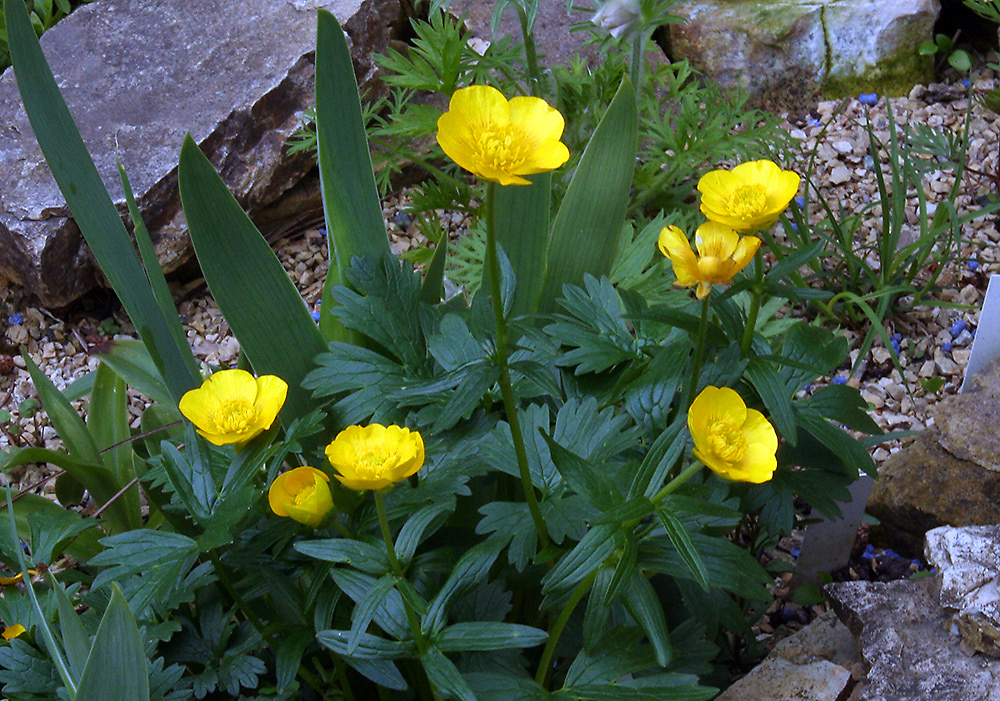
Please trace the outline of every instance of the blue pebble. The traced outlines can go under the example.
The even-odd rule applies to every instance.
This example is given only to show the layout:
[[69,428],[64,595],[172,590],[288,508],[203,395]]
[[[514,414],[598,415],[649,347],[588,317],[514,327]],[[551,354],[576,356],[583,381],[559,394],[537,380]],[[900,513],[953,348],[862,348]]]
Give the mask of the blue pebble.
[[968,323],[964,320],[960,319],[951,326],[949,330],[953,338],[959,336],[962,332],[968,328]]
[[911,561],[911,566],[915,567],[917,570],[921,570],[925,568],[922,562],[918,560],[915,559]]
[[793,222],[789,222],[790,227],[793,231],[798,232],[798,226],[797,224]]
[[894,550],[890,549],[886,549],[885,551],[884,549],[883,555],[894,558],[899,558],[900,556]]
[[844,385],[847,381],[847,377],[838,375],[833,377],[831,381],[833,385]]
[[791,548],[789,551],[792,556],[796,558],[800,557],[800,549],[798,548]]
[[815,118],[809,118],[807,121],[807,125],[811,127],[822,127],[822,122]]
[[326,236],[327,234],[327,229],[324,227],[318,227],[317,230],[321,235]]
[[897,356],[900,352],[901,347],[900,342],[897,338],[892,338],[890,342]]
[[949,342],[945,342],[940,345],[943,352],[951,352],[953,348],[953,344]]
[[23,323],[23,315],[20,313],[15,313],[8,318],[8,324],[13,325],[17,325]]
[[980,265],[978,261],[972,260],[967,261],[968,268],[971,272],[975,272],[979,270]]
[[411,214],[401,210],[396,212],[394,219],[394,223],[402,229],[407,229],[411,225],[413,220]]
[[969,87],[970,83],[970,79],[966,78],[961,81],[961,82],[964,87]]
[[861,556],[862,558],[867,559],[871,559],[874,555],[874,549],[872,545],[867,545],[864,551]]
[[804,197],[800,196],[794,197],[794,201],[797,207],[802,208],[805,206],[805,201]]
[[318,310],[317,310],[310,313],[314,322],[319,322],[321,315],[320,311]]
[[875,93],[871,93],[869,94],[860,94],[858,98],[860,103],[867,106],[874,106],[878,101],[878,95]]

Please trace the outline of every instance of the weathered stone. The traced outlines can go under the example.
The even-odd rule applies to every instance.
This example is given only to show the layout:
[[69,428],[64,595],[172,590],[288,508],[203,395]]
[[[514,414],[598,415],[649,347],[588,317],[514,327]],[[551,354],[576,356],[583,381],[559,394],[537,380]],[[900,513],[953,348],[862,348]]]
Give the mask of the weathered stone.
[[941,578],[940,604],[956,612],[959,629],[969,648],[996,657],[1000,657],[1000,548],[1000,525],[960,528],[942,527],[931,530],[926,534],[925,553],[926,560],[939,570]]
[[856,643],[850,631],[829,611],[801,630],[779,642],[764,661],[718,697],[716,701],[777,701],[807,699],[811,701],[837,701],[844,698],[845,691],[865,677]]
[[939,579],[935,577],[916,580],[901,580],[887,583],[869,582],[846,582],[827,585],[825,590],[839,616],[858,638],[862,660],[868,668],[866,685],[857,697],[864,701],[1000,701],[1000,661],[979,655],[971,656],[962,650],[961,639],[950,632],[951,613],[938,604]]
[[[361,88],[371,84],[375,69],[370,55],[385,46],[400,6],[391,0],[246,0],[237,12],[223,11],[210,0],[106,0],[82,7],[43,36],[42,45],[60,87],[102,178],[126,217],[115,161],[116,143],[164,268],[173,270],[191,254],[178,194],[176,165],[182,140],[186,132],[202,147],[242,206],[253,216],[297,182],[311,168],[307,155],[284,156],[284,145],[300,124],[301,113],[313,103],[316,7],[330,9],[346,28]],[[95,278],[91,257],[40,152],[17,93],[13,71],[6,72],[0,84],[0,166],[0,272],[34,292],[46,306],[63,306],[91,288]]]
[[1000,463],[996,437],[1000,432],[1000,396],[997,389],[1000,378],[1000,363],[995,363],[975,379],[979,391],[945,397],[930,410],[935,424],[889,458],[881,467],[868,504],[868,511],[879,520],[891,543],[915,553],[920,551],[925,532],[945,524],[957,527],[1000,524],[1000,473],[991,468]]
[[669,25],[669,53],[673,59],[685,58],[706,75],[726,87],[741,87],[759,104],[797,109],[814,104],[821,91],[829,97],[875,91],[906,92],[915,84],[931,76],[931,60],[918,55],[915,48],[923,40],[930,39],[939,8],[939,0],[684,0],[671,7],[671,13],[687,18],[688,22]]

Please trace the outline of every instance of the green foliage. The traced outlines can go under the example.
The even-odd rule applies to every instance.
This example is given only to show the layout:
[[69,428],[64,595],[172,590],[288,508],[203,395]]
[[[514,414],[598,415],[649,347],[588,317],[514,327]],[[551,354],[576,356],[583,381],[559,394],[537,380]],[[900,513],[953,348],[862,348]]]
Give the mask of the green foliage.
[[935,34],[933,41],[924,41],[918,47],[918,54],[923,55],[930,55],[941,54],[935,67],[940,68],[944,60],[953,68],[961,73],[967,73],[971,68],[971,58],[966,50],[954,49],[954,43],[953,39],[943,34]]
[[[50,565],[46,579],[0,600],[0,616],[25,621],[30,631],[0,650],[0,678],[11,698],[91,698],[102,692],[122,699],[374,697],[482,699],[706,699],[718,693],[707,682],[724,649],[751,656],[753,612],[770,604],[770,576],[754,555],[794,525],[796,496],[831,516],[860,472],[874,470],[866,448],[846,430],[878,434],[856,389],[835,385],[805,396],[800,388],[843,364],[847,342],[820,326],[779,316],[786,301],[837,304],[795,276],[822,248],[777,249],[781,262],[696,302],[676,289],[653,247],[663,225],[696,221],[682,194],[705,165],[725,155],[754,155],[781,146],[768,121],[698,84],[685,64],[648,75],[612,55],[590,85],[578,67],[542,76],[530,38],[536,3],[512,2],[525,28],[524,49],[498,41],[483,57],[472,56],[457,26],[440,16],[415,24],[416,46],[383,59],[395,82],[388,115],[362,111],[341,28],[331,14],[319,13],[316,128],[332,263],[318,329],[273,254],[189,136],[178,169],[183,204],[204,276],[254,372],[284,377],[290,388],[279,422],[243,444],[214,445],[176,411],[178,393],[198,380],[151,257],[145,228],[130,201],[140,249],[111,280],[137,325],[152,324],[141,342],[115,342],[96,373],[61,394],[26,358],[44,407],[66,446],[66,452],[24,448],[13,461],[46,460],[67,469],[66,495],[87,491],[102,507],[103,538],[74,512],[29,498],[10,505],[0,559],[27,576],[29,563]],[[416,89],[450,93],[469,81],[494,82],[514,93],[522,58],[533,90],[560,89],[575,157],[565,171],[535,175],[529,188],[472,187],[430,147],[412,145],[433,132],[437,111],[409,100]],[[405,149],[434,176],[421,201],[478,212],[483,238],[459,245],[459,273],[480,285],[475,295],[440,301],[449,252],[442,247],[426,280],[388,254],[363,124],[375,148]],[[281,470],[310,464],[335,479],[322,448],[344,427],[374,423],[402,425],[422,436],[425,460],[416,474],[370,496],[331,480],[332,509],[316,527],[279,517],[267,491]],[[706,386],[733,388],[749,408],[767,417],[781,441],[774,477],[761,485],[726,480],[696,460],[687,416],[692,399]],[[6,0],[17,19],[14,66],[43,142],[78,141],[17,0]],[[57,181],[86,189],[81,226],[91,231],[110,214],[90,202],[108,199],[89,174],[87,154],[75,146]],[[137,431],[127,420],[124,390],[129,384],[153,399]],[[677,109],[651,109],[652,86],[669,84]],[[66,551],[82,563],[61,575],[74,586],[57,583],[50,567]],[[118,233],[90,233],[103,266]],[[84,423],[69,401],[90,394],[90,414]],[[661,17],[668,3],[643,3],[643,15]],[[662,151],[683,151],[662,174]],[[149,515],[139,510],[141,486]]]

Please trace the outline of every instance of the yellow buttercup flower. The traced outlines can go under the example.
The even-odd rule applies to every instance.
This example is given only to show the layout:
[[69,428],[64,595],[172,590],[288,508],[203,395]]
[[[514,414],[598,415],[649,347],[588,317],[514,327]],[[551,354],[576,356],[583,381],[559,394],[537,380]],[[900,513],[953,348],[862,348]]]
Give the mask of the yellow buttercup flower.
[[311,527],[317,527],[333,507],[332,497],[329,485],[329,477],[321,470],[308,466],[301,466],[278,475],[272,483],[268,492],[268,500],[270,507],[275,514],[282,517],[289,517],[298,522]]
[[695,239],[698,255],[692,250],[684,233],[676,226],[663,227],[659,236],[658,249],[671,260],[677,286],[689,287],[697,285],[696,296],[701,300],[709,294],[712,284],[727,283],[752,260],[761,243],[759,238],[751,236],[742,237],[730,227],[713,222],[706,222],[697,228]]
[[728,480],[757,483],[762,483],[770,480],[777,465],[775,454],[778,446],[777,436],[772,426],[759,411],[747,408],[739,394],[732,389],[708,386],[696,397],[688,411],[688,424],[694,443],[694,456],[718,474]]
[[16,623],[5,628],[2,633],[3,640],[9,641],[26,632],[26,628],[22,624]]
[[564,120],[560,112],[538,97],[516,97],[508,101],[499,90],[489,86],[470,86],[456,91],[451,98],[448,111],[439,118],[437,140],[444,152],[460,166],[482,179],[505,185],[529,185],[530,181],[521,176],[549,171],[559,167],[569,159],[569,150],[560,140],[564,127]]
[[800,177],[796,172],[782,170],[774,163],[768,160],[759,160],[740,164],[730,171],[720,169],[709,172],[699,180],[697,188],[702,194],[700,210],[708,219],[741,231],[757,231],[769,228],[787,207],[799,189]]
[[347,487],[356,490],[377,490],[391,485],[414,474],[422,467],[425,457],[423,440],[418,432],[394,425],[372,424],[366,427],[351,426],[341,431],[325,450],[327,458],[338,473],[335,477]]
[[282,379],[272,375],[267,375],[256,378],[245,370],[232,369],[216,372],[197,389],[186,392],[179,404],[180,412],[194,424],[200,434],[215,445],[240,444],[245,443],[272,426],[286,398],[288,386]]

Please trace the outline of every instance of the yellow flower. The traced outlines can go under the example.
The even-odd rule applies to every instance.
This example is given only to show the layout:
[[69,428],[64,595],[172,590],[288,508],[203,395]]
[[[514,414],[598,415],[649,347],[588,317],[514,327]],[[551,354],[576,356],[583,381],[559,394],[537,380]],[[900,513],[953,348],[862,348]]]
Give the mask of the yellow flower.
[[278,475],[272,483],[268,492],[268,500],[270,507],[275,514],[282,517],[289,517],[298,522],[311,527],[317,527],[333,507],[331,492],[329,486],[329,477],[322,471],[310,466],[301,466]]
[[683,232],[677,226],[668,226],[661,230],[658,242],[658,249],[671,260],[676,280],[675,285],[686,287],[697,285],[696,297],[701,300],[710,293],[712,283],[727,283],[750,262],[761,243],[759,238],[751,236],[741,237],[730,227],[709,221],[698,227],[695,238],[698,255],[696,256]]
[[709,386],[704,389],[691,404],[688,413],[688,424],[694,443],[694,455],[717,474],[730,480],[757,483],[762,483],[770,480],[777,465],[775,455],[778,445],[776,434],[772,426],[759,411],[747,408],[739,394],[732,389]]
[[5,628],[2,633],[3,640],[9,641],[26,632],[26,628],[20,623],[16,623]]
[[732,171],[716,170],[707,173],[700,179],[697,188],[702,194],[700,210],[708,219],[731,227],[739,231],[757,231],[769,228],[787,207],[799,188],[800,178],[796,172],[782,170],[774,163],[768,160],[758,160],[737,165]]
[[341,431],[325,450],[327,458],[339,474],[334,476],[344,485],[355,490],[377,490],[391,485],[414,474],[422,467],[425,457],[423,440],[418,432],[394,425],[372,424],[366,427],[351,426]]
[[217,372],[204,382],[200,388],[189,391],[182,397],[179,406],[181,413],[194,424],[200,434],[215,445],[240,444],[247,442],[265,430],[269,429],[275,420],[285,400],[288,386],[284,381],[274,375],[266,375],[256,379],[244,370],[232,369]]
[[[23,574],[19,572],[10,577],[4,576],[0,576],[0,586],[9,586],[19,584],[23,581]],[[35,575],[37,574],[36,570],[28,569],[29,575]]]
[[521,176],[549,171],[559,167],[569,159],[569,150],[560,140],[564,127],[563,115],[538,97],[516,97],[508,101],[499,90],[489,86],[470,86],[456,91],[451,98],[448,111],[439,118],[437,140],[443,151],[460,166],[483,179],[505,185],[529,185],[530,181]]

